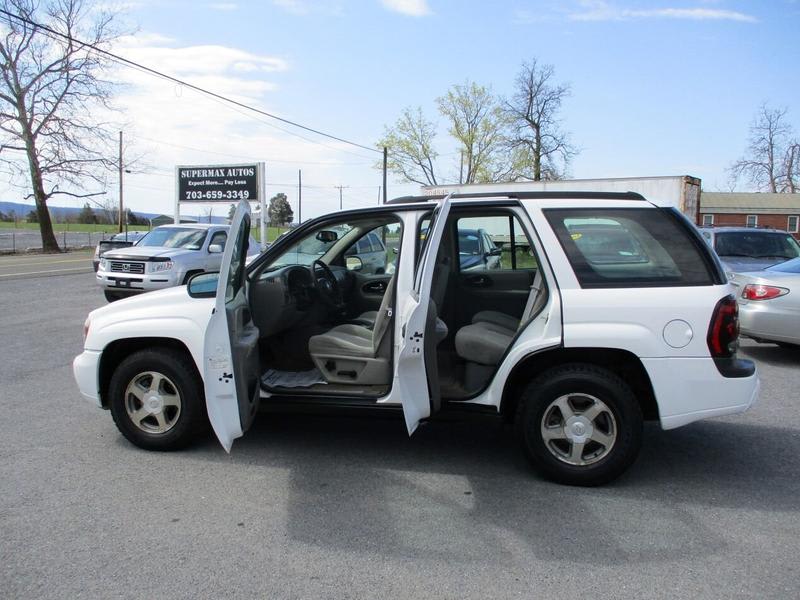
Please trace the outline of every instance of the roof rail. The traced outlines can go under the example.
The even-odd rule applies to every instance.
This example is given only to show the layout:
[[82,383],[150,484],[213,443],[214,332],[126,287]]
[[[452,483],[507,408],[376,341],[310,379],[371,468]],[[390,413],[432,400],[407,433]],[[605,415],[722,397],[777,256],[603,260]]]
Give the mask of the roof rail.
[[[646,200],[641,194],[634,192],[574,191],[510,191],[508,192],[471,192],[453,193],[450,199],[484,199],[501,197],[520,200],[535,199],[585,199],[642,201]],[[385,204],[423,203],[443,199],[448,194],[434,194],[436,195],[396,197]]]

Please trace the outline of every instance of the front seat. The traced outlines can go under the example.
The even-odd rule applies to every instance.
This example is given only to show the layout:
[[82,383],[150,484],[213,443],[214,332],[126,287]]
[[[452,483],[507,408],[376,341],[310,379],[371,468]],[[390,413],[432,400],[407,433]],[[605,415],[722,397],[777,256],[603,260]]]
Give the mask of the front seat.
[[394,274],[389,281],[379,310],[375,312],[375,320],[372,328],[357,324],[345,324],[336,326],[325,333],[310,337],[308,347],[312,360],[329,383],[341,383],[365,385],[387,385],[391,380],[390,345],[390,336],[385,335],[391,322],[395,279]]
[[[432,283],[431,296],[437,307],[442,307],[444,303],[448,280],[450,273],[450,259],[445,252],[440,251],[434,271],[434,275]],[[354,322],[372,328],[377,317],[378,311],[366,311],[360,315]],[[486,312],[494,312],[492,311],[483,311]]]

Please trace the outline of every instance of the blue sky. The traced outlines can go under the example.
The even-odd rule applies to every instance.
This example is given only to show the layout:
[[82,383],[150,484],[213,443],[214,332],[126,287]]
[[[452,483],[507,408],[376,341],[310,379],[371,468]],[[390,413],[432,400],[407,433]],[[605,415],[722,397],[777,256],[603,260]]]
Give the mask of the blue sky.
[[[127,17],[138,26],[138,34],[119,43],[119,53],[278,114],[371,146],[405,106],[419,106],[436,119],[435,99],[451,85],[468,79],[491,87],[499,94],[509,94],[521,61],[532,58],[555,65],[557,78],[572,85],[572,95],[564,105],[563,120],[580,152],[570,171],[577,178],[689,174],[701,177],[707,190],[726,189],[726,167],[744,152],[749,122],[762,102],[789,108],[789,118],[800,136],[800,43],[800,2],[793,0],[536,1],[377,0],[220,2],[149,1],[129,3]],[[304,218],[339,208],[336,185],[343,184],[346,208],[376,203],[380,177],[368,152],[307,135],[324,145],[309,142],[173,85],[122,68],[116,76],[127,83],[120,97],[137,149],[147,152],[156,172],[129,175],[125,192],[133,209],[170,212],[174,190],[170,171],[177,164],[232,162],[238,157],[267,158],[269,192],[285,191],[295,204],[294,182],[300,167],[308,187],[304,191]],[[413,192],[417,186],[391,184],[390,196]],[[440,153],[452,153],[441,119]]]

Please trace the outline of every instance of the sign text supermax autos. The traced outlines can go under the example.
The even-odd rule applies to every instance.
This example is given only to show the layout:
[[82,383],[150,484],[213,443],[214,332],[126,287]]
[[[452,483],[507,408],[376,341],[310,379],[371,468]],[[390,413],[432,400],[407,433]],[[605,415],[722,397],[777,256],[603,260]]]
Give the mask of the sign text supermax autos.
[[184,202],[220,202],[237,201],[243,199],[251,201],[258,201],[258,165],[217,165],[219,166],[183,167],[177,167],[178,191],[178,200]]

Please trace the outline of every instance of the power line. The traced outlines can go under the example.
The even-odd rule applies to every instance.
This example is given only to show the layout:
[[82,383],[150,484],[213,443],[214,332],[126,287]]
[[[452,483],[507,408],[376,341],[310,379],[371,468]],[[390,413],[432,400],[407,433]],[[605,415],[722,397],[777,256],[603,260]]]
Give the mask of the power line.
[[268,112],[201,87],[133,61],[111,52],[63,33],[19,15],[0,9],[0,13],[12,19],[16,19],[26,24],[62,38],[119,62],[173,82],[211,97],[298,128],[333,140],[379,154],[383,154],[380,150],[339,137],[322,131],[278,116]]

